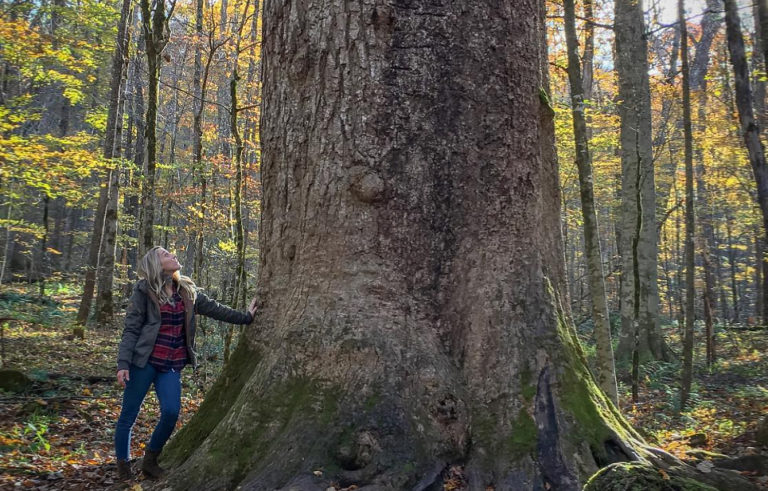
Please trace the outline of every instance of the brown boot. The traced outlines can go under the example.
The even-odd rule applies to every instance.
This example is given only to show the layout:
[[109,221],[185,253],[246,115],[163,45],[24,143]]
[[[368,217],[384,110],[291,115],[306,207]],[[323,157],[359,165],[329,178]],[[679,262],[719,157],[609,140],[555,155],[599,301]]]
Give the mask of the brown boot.
[[155,478],[159,478],[164,474],[165,470],[159,466],[157,460],[160,454],[160,451],[153,451],[147,448],[143,459],[142,466],[142,470],[148,477]]
[[119,481],[127,481],[132,479],[132,472],[130,462],[127,460],[122,459],[118,459],[116,463],[117,472],[117,476]]

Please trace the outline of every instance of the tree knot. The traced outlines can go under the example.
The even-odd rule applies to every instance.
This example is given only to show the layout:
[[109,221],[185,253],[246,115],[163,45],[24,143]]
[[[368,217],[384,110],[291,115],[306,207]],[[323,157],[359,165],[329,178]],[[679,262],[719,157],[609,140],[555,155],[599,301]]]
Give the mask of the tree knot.
[[354,196],[359,200],[365,203],[372,203],[382,198],[385,188],[385,184],[382,178],[374,171],[362,166],[357,166],[350,170],[350,189]]

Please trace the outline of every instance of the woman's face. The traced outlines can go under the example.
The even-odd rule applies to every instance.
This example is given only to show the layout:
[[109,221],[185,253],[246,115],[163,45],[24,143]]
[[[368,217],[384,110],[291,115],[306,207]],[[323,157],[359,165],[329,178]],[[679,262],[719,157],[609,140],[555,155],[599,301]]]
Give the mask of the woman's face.
[[172,273],[181,269],[181,266],[175,254],[173,254],[166,250],[160,247],[157,252],[163,271],[168,273]]

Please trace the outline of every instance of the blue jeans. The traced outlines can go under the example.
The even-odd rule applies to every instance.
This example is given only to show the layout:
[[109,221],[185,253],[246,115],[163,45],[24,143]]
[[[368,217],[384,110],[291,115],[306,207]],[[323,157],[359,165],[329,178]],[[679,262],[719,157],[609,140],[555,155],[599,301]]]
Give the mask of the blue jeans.
[[175,427],[180,410],[181,394],[180,371],[159,372],[149,362],[145,367],[140,368],[132,364],[129,369],[129,380],[126,384],[124,392],[121,412],[116,425],[115,436],[116,459],[129,460],[131,431],[145,397],[150,387],[154,383],[155,391],[159,401],[161,410],[161,417],[152,435],[148,446],[149,450],[159,452],[170,437]]

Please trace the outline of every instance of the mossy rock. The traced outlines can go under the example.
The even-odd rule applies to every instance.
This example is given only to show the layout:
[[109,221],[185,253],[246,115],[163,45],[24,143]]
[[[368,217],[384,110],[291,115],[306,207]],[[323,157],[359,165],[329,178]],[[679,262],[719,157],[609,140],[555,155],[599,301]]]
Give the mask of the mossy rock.
[[19,371],[10,369],[0,369],[0,389],[12,392],[22,392],[31,386],[32,382],[25,374]]
[[590,478],[585,486],[583,491],[647,491],[651,490],[658,491],[717,491],[715,488],[689,478],[669,474],[650,465],[636,462],[612,464],[602,469]]

